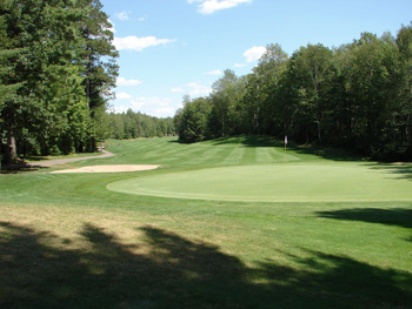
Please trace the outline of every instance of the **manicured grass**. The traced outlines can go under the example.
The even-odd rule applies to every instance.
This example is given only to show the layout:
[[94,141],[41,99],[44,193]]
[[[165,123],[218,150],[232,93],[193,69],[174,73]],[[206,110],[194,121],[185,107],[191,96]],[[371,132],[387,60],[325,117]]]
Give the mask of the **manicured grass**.
[[[118,154],[111,158],[66,164],[64,168],[95,164],[161,164],[162,168],[152,171],[118,174],[49,174],[47,168],[31,173],[0,176],[0,308],[408,308],[412,302],[412,169],[410,165],[382,164],[356,160],[342,153],[308,149],[293,148],[286,151],[272,139],[260,137],[240,137],[187,145],[177,144],[173,138],[126,141],[110,141],[108,150]],[[105,189],[125,183],[132,191],[142,189],[156,191],[157,195],[126,194]],[[194,195],[201,191],[203,200]]]
[[337,163],[329,164],[322,162],[297,164],[245,165],[234,167],[223,167],[171,173],[164,175],[157,175],[130,179],[109,184],[107,188],[114,191],[132,194],[191,199],[246,202],[329,202],[400,201],[412,201],[411,182],[406,179],[399,179],[398,175],[386,170],[375,170],[364,164],[355,163]]

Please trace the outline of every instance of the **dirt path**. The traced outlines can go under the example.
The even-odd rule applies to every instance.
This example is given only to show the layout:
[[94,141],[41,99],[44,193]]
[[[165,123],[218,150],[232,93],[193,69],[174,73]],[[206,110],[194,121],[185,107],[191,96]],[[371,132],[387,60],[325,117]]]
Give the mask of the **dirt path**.
[[106,158],[114,156],[114,154],[109,152],[105,150],[103,150],[101,155],[97,156],[89,156],[73,158],[64,159],[48,160],[30,163],[29,166],[34,167],[51,167],[62,164],[80,161],[94,159],[99,159]]

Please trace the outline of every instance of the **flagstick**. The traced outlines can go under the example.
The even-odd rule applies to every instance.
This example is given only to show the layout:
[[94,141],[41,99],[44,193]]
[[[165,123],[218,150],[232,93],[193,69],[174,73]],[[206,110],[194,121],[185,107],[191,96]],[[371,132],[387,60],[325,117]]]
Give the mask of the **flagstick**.
[[287,135],[285,135],[284,144],[285,142],[285,154],[284,158],[286,161],[286,156],[287,146],[288,140],[287,139]]
[[284,139],[285,147],[285,152],[286,152],[288,140],[287,137],[287,135],[285,135],[285,141]]

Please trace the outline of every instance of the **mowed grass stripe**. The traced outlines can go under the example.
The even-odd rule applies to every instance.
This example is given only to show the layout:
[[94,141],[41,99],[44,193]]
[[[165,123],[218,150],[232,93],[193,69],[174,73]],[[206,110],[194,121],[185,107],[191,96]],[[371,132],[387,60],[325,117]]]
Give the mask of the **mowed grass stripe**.
[[106,149],[116,154],[115,158],[105,159],[104,162],[117,163],[124,163],[124,162],[136,164],[137,163],[156,163],[156,154],[160,154],[162,149],[164,152],[169,150],[174,151],[175,149],[174,145],[169,145],[167,137],[159,143],[159,139],[141,139],[121,141],[111,140],[107,142],[108,148]]
[[199,163],[202,165],[209,166],[213,166],[220,163],[225,161],[231,153],[232,149],[225,147],[213,146],[209,146],[204,148],[204,152],[202,156],[201,154],[197,160],[198,164]]
[[261,147],[263,148],[258,148],[256,154],[256,162],[259,163],[266,163],[272,161],[273,159],[272,152],[273,154],[273,148],[271,147]]
[[190,145],[177,145],[181,147],[176,147],[175,143],[173,142],[169,142],[167,143],[163,143],[164,147],[161,147],[161,143],[156,144],[156,147],[150,147],[148,148],[149,150],[145,152],[144,158],[147,160],[158,162],[158,161],[162,161],[166,160],[167,161],[176,159],[177,161],[181,155],[185,152],[189,150],[190,152]]
[[208,147],[204,148],[202,147],[198,147],[198,145],[187,145],[184,150],[179,152],[175,154],[175,157],[171,158],[165,162],[170,162],[175,161],[180,163],[178,164],[183,164],[187,166],[190,165],[194,165],[201,164],[201,163],[210,159],[210,156],[212,156],[214,152],[214,150]]
[[225,148],[227,152],[227,155],[225,159],[220,162],[222,166],[223,165],[236,165],[241,163],[243,158],[244,158],[245,148],[243,147],[239,147],[238,145],[234,146],[231,146],[233,145],[225,147]]
[[190,157],[194,152],[199,151],[195,148],[186,147],[189,145],[184,145],[186,146],[175,149],[169,151],[161,149],[158,149],[147,156],[150,160],[154,160],[155,162],[166,163],[166,164],[175,163],[181,162],[185,158]]
[[258,151],[256,147],[244,147],[244,151],[242,159],[241,158],[241,163],[244,164],[256,163],[256,152]]
[[291,150],[285,150],[285,148],[283,147],[274,147],[273,150],[273,152],[271,152],[272,159],[279,162],[291,162],[300,161],[303,159],[297,155],[295,151]]

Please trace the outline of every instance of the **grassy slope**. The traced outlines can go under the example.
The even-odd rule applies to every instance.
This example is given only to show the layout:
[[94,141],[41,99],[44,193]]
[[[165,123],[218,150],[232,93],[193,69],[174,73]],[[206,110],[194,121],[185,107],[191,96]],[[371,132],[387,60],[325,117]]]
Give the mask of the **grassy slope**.
[[[320,157],[301,150],[289,150],[285,156],[283,148],[274,148],[271,140],[254,138],[234,138],[192,145],[179,145],[172,139],[155,139],[123,142],[113,141],[108,149],[118,154],[114,158],[69,164],[75,166],[95,164],[138,163],[162,164],[164,168],[150,172],[118,174],[51,175],[42,170],[34,174],[0,175],[0,308],[74,308],[208,308],[339,307],[406,307],[412,302],[412,254],[411,250],[412,202],[278,203],[203,201],[136,196],[107,191],[105,185],[121,180],[215,167],[275,163],[303,164],[307,162],[333,164],[329,159],[346,160],[345,154],[323,152]],[[409,166],[369,164],[370,168],[389,170],[403,181],[411,181],[411,170]]]

